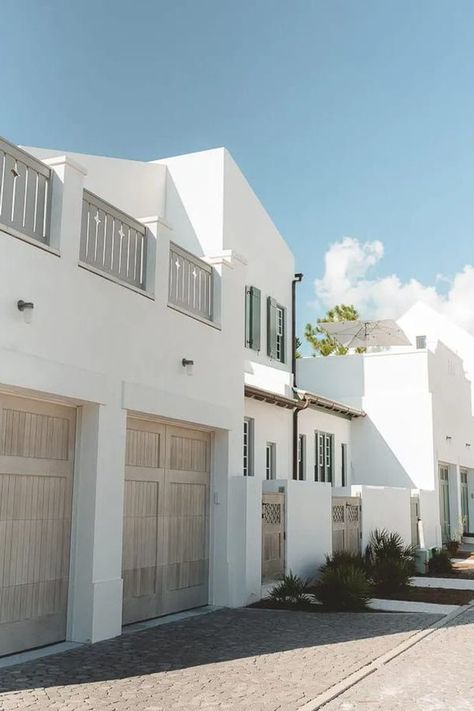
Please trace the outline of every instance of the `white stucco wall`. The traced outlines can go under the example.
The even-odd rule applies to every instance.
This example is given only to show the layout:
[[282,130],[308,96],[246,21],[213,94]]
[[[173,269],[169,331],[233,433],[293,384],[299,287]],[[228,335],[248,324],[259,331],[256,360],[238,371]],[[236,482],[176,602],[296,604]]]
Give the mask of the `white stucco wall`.
[[425,548],[437,547],[441,546],[441,531],[439,517],[439,498],[437,490],[421,490],[418,492],[419,502],[419,514],[422,522],[423,540],[421,542]]
[[434,477],[435,471],[431,398],[428,386],[429,379],[427,353],[419,351],[411,351],[406,353],[388,353],[360,354],[302,359],[298,363],[299,385],[365,410],[366,416],[352,420],[352,483],[414,488],[420,487],[429,488],[435,486]]
[[299,434],[305,435],[306,441],[306,477],[308,481],[314,480],[316,450],[315,437],[315,431],[325,432],[334,435],[334,486],[342,486],[342,444],[347,444],[347,460],[346,485],[351,484],[352,476],[351,421],[345,417],[337,416],[326,411],[310,407],[300,412],[298,419]]
[[[215,604],[243,605],[261,592],[261,498],[264,449],[259,445],[258,476],[249,481],[242,477],[242,423],[244,415],[244,371],[252,368],[244,346],[244,292],[249,279],[290,309],[291,280],[294,268],[292,255],[231,159],[221,149],[151,164],[77,155],[62,160],[62,152],[34,150],[36,155],[51,159],[54,173],[51,242],[58,251],[43,249],[1,232],[0,236],[0,389],[10,392],[68,402],[80,406],[76,468],[68,638],[80,641],[94,641],[119,634],[121,626],[121,545],[123,498],[123,462],[127,411],[208,428],[214,432],[211,470],[210,601]],[[157,215],[162,221],[151,226],[149,235],[154,285],[147,297],[78,266],[82,195],[84,186],[136,218]],[[216,270],[217,329],[167,307],[169,240],[211,260]],[[291,413],[274,406],[246,403],[250,409],[259,408],[258,442],[277,441],[278,476],[291,476]],[[291,385],[290,362],[275,364],[264,354],[258,357],[254,384],[284,393]],[[35,302],[32,322],[28,325],[16,305],[19,299]],[[273,277],[266,265],[248,266],[264,253],[272,255]],[[193,374],[189,377],[180,363],[183,357],[194,360]],[[262,340],[265,345],[266,315],[262,304]],[[238,253],[248,248],[250,259]],[[288,320],[287,337],[288,357],[290,333]]]
[[410,490],[405,488],[365,486],[352,486],[352,495],[360,495],[362,500],[362,546],[364,550],[374,529],[385,529],[390,532],[396,532],[400,534],[407,546],[411,544],[411,533]]
[[327,484],[310,481],[296,481],[292,480],[287,482],[287,571],[291,570],[302,577],[312,579],[317,577],[319,567],[323,564],[326,556],[332,554],[332,527],[331,486]]

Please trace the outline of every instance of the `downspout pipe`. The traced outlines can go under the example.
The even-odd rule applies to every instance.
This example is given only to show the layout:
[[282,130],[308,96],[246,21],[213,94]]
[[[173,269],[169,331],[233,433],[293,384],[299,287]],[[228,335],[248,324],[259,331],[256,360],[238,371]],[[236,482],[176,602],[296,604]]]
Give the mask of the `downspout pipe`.
[[302,281],[303,277],[303,273],[296,273],[292,282],[292,301],[291,305],[292,313],[291,327],[292,331],[292,367],[293,383],[293,387],[296,388],[296,353],[297,349],[296,344],[297,339],[296,326],[296,286]]
[[[292,332],[292,366],[293,388],[296,389],[296,356],[297,346],[296,323],[296,287],[303,279],[303,273],[295,273],[292,282],[292,301],[291,305],[292,311],[292,320],[291,324]],[[293,479],[298,480],[298,415],[301,409],[308,407],[309,403],[305,398],[305,403],[303,407],[295,408],[293,412],[292,439]]]
[[293,479],[298,481],[298,436],[299,432],[298,425],[298,416],[300,412],[308,408],[310,404],[310,400],[305,397],[302,405],[297,408],[293,409],[293,451],[292,449],[293,457]]

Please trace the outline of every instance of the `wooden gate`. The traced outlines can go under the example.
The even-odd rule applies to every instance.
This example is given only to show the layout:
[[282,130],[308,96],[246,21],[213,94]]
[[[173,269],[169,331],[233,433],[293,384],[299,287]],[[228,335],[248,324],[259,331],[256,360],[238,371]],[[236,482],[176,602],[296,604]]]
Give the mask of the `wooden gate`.
[[276,580],[284,574],[284,493],[264,493],[262,496],[262,580]]
[[361,548],[361,500],[357,497],[332,497],[333,552],[337,552],[342,551],[356,553],[360,552]]

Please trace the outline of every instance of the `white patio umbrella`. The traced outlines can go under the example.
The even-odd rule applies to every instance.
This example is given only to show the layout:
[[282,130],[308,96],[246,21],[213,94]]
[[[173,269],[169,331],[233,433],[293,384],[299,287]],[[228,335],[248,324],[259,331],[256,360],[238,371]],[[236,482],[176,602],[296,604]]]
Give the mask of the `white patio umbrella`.
[[405,334],[394,320],[385,320],[363,321],[358,320],[354,321],[343,321],[323,323],[317,324],[342,345],[348,348],[362,348],[374,346],[407,346],[412,344]]

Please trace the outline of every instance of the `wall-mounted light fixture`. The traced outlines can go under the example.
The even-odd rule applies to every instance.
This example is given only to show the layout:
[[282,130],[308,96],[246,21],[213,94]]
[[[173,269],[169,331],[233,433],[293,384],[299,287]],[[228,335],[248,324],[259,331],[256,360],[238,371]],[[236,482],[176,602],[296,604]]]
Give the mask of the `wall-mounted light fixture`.
[[446,441],[450,441],[452,440],[452,436],[446,435]]
[[23,313],[25,323],[31,323],[33,314],[34,304],[33,302],[27,302],[23,300],[19,300],[17,303],[17,307],[20,312]]
[[184,358],[182,358],[182,362],[181,360],[182,365],[186,370],[186,374],[190,376],[191,375],[193,374],[194,361],[190,359]]

